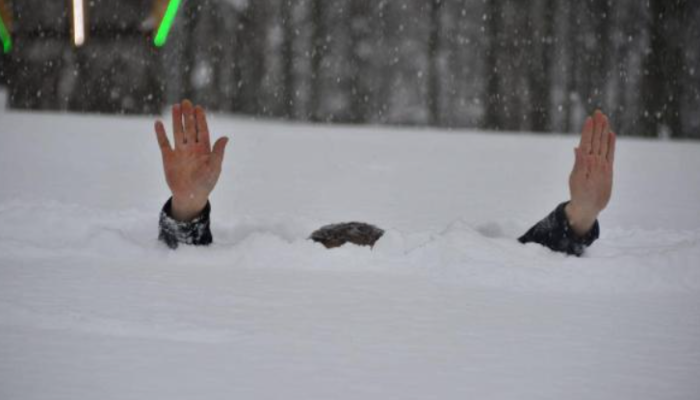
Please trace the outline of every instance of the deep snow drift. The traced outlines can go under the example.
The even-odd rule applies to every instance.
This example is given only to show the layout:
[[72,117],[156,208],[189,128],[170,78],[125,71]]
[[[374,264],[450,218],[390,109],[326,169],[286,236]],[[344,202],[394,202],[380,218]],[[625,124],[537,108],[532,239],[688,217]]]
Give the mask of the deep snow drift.
[[[620,139],[613,201],[601,218],[602,237],[583,258],[564,257],[536,245],[520,245],[515,238],[567,197],[567,176],[573,161],[574,136],[545,136],[373,128],[314,127],[216,117],[209,123],[215,134],[232,136],[222,177],[212,199],[215,244],[208,248],[182,248],[174,253],[156,241],[158,211],[168,196],[150,119],[0,112],[0,399],[465,399],[690,399],[700,397],[700,144]],[[372,223],[388,231],[373,250],[350,246],[329,251],[306,239],[319,225],[353,220]]]

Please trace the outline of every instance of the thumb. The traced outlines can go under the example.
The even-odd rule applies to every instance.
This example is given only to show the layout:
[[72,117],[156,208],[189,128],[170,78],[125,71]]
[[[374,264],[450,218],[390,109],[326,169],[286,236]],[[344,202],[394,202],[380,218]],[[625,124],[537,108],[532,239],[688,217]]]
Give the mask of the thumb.
[[219,166],[222,164],[225,152],[225,149],[229,140],[227,137],[222,137],[217,140],[214,144],[212,154],[216,162]]
[[162,121],[157,121],[155,124],[155,130],[158,143],[162,153],[164,155],[171,150],[171,147],[164,127]]

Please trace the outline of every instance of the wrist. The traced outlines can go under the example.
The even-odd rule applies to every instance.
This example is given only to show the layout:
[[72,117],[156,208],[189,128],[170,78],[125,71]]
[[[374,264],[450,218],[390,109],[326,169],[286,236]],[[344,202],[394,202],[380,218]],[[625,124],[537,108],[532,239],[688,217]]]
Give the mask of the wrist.
[[584,236],[591,230],[594,225],[598,215],[598,212],[581,207],[572,201],[570,201],[565,208],[565,213],[570,227],[577,236]]
[[172,209],[171,207],[172,217],[176,220],[186,222],[194,219],[202,213],[208,202],[208,198],[199,198],[192,196],[185,196],[185,197],[173,195],[172,200]]

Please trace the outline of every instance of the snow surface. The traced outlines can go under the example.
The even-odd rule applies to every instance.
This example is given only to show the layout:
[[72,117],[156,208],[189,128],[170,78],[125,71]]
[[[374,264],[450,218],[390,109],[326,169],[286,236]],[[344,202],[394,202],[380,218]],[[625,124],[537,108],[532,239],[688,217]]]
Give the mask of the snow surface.
[[[212,198],[214,246],[170,251],[156,240],[158,211],[168,196],[150,119],[0,111],[0,399],[647,399],[698,399],[700,390],[700,144],[620,139],[613,202],[601,217],[602,237],[582,258],[567,257],[534,245],[521,245],[514,239],[567,197],[567,179],[576,137],[351,127],[315,127],[215,116],[210,124],[214,132],[232,137],[221,181]],[[306,238],[319,225],[353,220],[373,223],[388,231],[373,250],[351,246],[328,251]]]

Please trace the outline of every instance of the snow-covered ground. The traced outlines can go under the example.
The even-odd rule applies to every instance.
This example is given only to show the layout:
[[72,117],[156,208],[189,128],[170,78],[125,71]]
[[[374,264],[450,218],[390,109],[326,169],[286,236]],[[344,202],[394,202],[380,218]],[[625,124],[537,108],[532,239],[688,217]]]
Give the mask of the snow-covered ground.
[[[0,111],[0,399],[698,399],[700,390],[700,144],[620,139],[613,202],[601,217],[602,237],[581,259],[553,253],[537,245],[521,245],[514,239],[567,197],[567,178],[576,137],[377,128],[313,127],[215,116],[209,125],[216,134],[232,136],[220,184],[212,197],[215,244],[208,248],[181,248],[173,253],[156,240],[158,211],[168,196],[150,118],[83,116]],[[322,224],[352,220],[367,221],[388,230],[374,250],[351,246],[329,251],[305,238]]]

